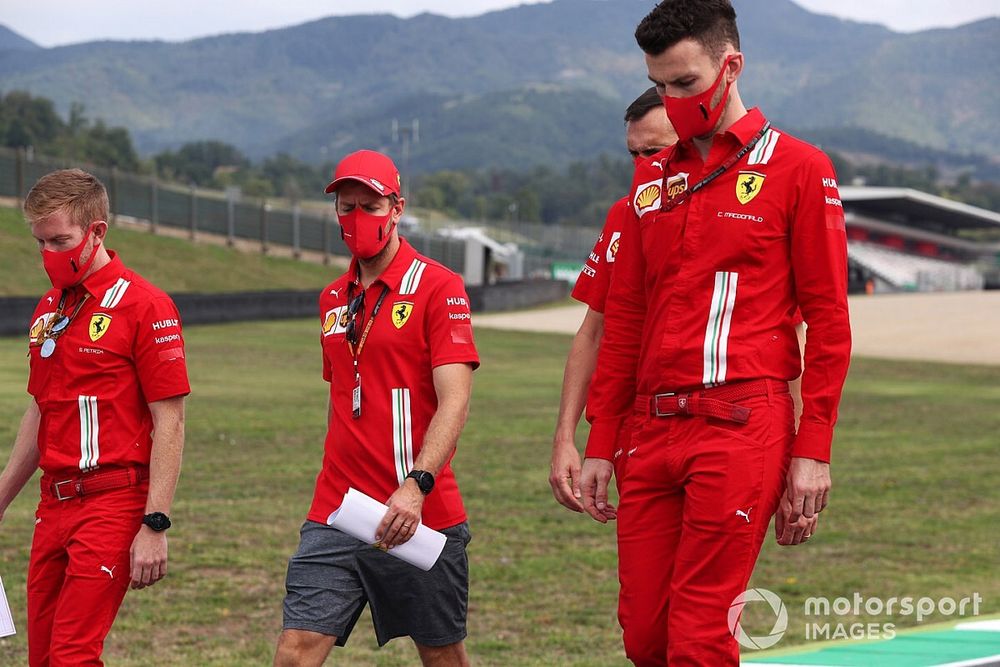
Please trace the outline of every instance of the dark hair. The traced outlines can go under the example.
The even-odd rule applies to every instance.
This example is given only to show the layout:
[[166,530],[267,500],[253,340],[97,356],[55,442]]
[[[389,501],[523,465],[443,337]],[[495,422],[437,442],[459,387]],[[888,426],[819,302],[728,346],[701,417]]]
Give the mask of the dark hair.
[[663,101],[654,86],[649,88],[633,101],[626,110],[623,122],[627,123],[641,119],[649,112],[655,108],[663,106]]
[[736,50],[740,50],[740,40],[736,20],[736,13],[729,0],[663,0],[641,21],[635,32],[636,42],[645,53],[657,56],[687,37],[698,41],[713,57],[720,58],[727,44],[732,44]]

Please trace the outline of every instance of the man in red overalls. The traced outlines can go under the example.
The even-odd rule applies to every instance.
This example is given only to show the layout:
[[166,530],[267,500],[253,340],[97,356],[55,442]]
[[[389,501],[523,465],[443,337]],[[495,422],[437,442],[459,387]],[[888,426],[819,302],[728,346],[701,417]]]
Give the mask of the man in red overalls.
[[130,269],[104,243],[108,229],[108,199],[104,186],[91,174],[76,169],[53,172],[39,180],[28,194],[23,207],[53,287],[44,295],[33,314],[29,335],[30,371],[28,389],[33,398],[23,416],[10,457],[0,479],[0,517],[39,466],[43,472],[27,584],[29,664],[33,667],[100,666],[103,643],[130,583],[134,589],[153,585],[166,575],[168,518],[180,467],[184,438],[184,398],[189,392],[179,314],[170,298]]
[[[617,508],[621,590],[619,609],[627,656],[637,665],[738,665],[738,648],[726,622],[729,605],[745,589],[772,514],[779,544],[795,544],[811,536],[830,489],[829,462],[833,429],[851,351],[846,289],[847,267],[844,216],[832,164],[821,151],[772,127],[761,112],[744,106],[736,83],[744,68],[734,11],[728,0],[665,0],[638,26],[636,37],[680,141],[637,168],[631,195],[633,213],[626,223],[607,302],[604,339],[587,407],[592,426],[582,473],[582,489],[586,511],[602,522],[615,516],[606,499],[613,449],[626,418],[632,422],[628,467]],[[787,383],[800,374],[801,362],[794,327],[797,308],[810,327],[802,383],[803,414],[796,433]]]
[[[571,297],[589,306],[572,344],[565,367],[559,414],[553,441],[549,482],[556,500],[572,511],[583,512],[580,487],[580,456],[575,443],[575,432],[586,402],[587,393],[596,364],[599,345],[603,334],[605,305],[611,277],[620,245],[622,227],[631,210],[630,199],[628,195],[614,203],[607,214],[604,226],[574,286]],[[674,143],[677,138],[663,110],[663,102],[655,88],[649,88],[629,105],[625,113],[626,147],[636,165]],[[626,459],[616,447],[614,459],[616,464]],[[620,485],[621,471],[616,467],[615,480]]]

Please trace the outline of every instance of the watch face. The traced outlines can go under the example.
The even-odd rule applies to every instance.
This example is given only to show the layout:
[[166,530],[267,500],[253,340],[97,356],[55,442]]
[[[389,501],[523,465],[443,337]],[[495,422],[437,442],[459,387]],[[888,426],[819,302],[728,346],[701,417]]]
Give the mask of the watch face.
[[434,476],[428,472],[413,470],[408,476],[413,478],[417,483],[419,490],[425,495],[429,494],[433,489],[434,485]]
[[142,522],[154,531],[161,532],[170,527],[171,523],[168,517],[164,514],[160,512],[156,512],[145,516]]

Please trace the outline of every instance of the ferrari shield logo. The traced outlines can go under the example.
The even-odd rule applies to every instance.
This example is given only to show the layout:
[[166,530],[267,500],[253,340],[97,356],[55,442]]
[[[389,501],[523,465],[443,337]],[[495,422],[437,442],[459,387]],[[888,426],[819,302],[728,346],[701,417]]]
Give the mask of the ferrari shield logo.
[[392,309],[392,323],[397,329],[401,329],[404,326],[411,314],[413,309],[413,302],[394,302]]
[[757,172],[747,171],[741,171],[737,180],[736,187],[736,194],[740,203],[745,205],[755,198],[762,188],[766,176]]
[[112,320],[112,316],[102,313],[96,313],[91,318],[89,326],[89,335],[91,340],[95,342],[101,338],[106,332],[110,326]]

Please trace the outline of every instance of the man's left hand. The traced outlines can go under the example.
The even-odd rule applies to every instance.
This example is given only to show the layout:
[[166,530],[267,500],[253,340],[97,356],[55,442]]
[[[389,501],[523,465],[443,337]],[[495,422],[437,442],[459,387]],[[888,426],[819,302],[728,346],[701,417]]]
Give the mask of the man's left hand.
[[167,569],[168,551],[166,533],[154,531],[143,524],[134,538],[130,551],[130,559],[131,589],[141,589],[154,584],[167,575]]
[[415,533],[420,523],[421,519],[424,496],[414,480],[408,478],[390,497],[386,503],[388,510],[376,530],[376,539],[378,544],[386,550],[407,542]]
[[831,485],[830,464],[813,459],[801,457],[792,457],[787,475],[785,497],[788,507],[787,523],[797,524],[801,516],[810,519],[824,509],[827,505]]

